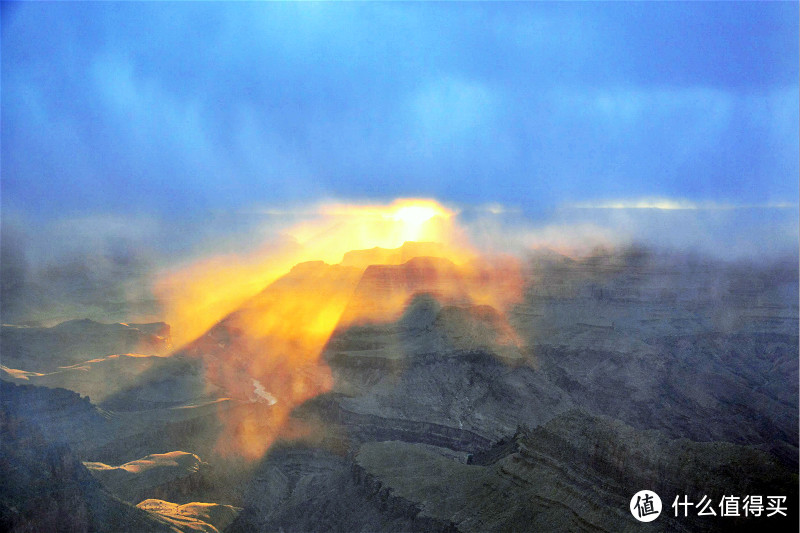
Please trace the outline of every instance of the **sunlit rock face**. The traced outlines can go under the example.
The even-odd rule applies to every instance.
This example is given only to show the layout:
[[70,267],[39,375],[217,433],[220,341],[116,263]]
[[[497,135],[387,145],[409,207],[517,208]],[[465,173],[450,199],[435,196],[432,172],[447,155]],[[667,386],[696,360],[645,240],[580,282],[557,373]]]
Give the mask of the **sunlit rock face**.
[[259,457],[272,442],[286,421],[292,408],[314,396],[330,389],[331,381],[329,369],[319,361],[319,354],[339,319],[361,274],[357,268],[313,262],[298,265],[211,329],[208,333],[186,347],[182,352],[203,362],[207,381],[234,398],[255,404],[250,409],[233,411],[224,415],[224,423],[228,429],[219,448],[250,457]]
[[504,312],[521,298],[523,285],[519,264],[512,259],[498,259],[492,262],[476,260],[459,265],[444,257],[416,257],[398,265],[386,265],[374,264],[366,268],[345,311],[339,324],[339,330],[366,323],[388,323],[396,321],[409,306],[414,296],[422,294],[429,294],[442,304],[454,306],[490,305],[500,312]]
[[193,502],[181,505],[158,499],[146,499],[135,506],[156,515],[178,531],[186,531],[208,533],[217,533],[224,530],[237,516],[240,509],[234,506],[200,502]]
[[466,281],[453,262],[443,258],[418,257],[400,265],[384,265],[374,264],[366,268],[345,311],[340,326],[345,330],[348,326],[366,322],[379,323],[389,323],[398,319],[412,295],[424,293],[435,295],[443,303],[458,303],[465,304],[469,302],[469,293]]
[[[487,302],[506,307],[521,297],[521,278],[518,264],[512,259],[483,260],[473,259],[461,265],[446,257],[448,250],[439,244],[407,242],[397,249],[374,248],[345,254],[342,264],[330,265],[321,261],[302,262],[229,314],[202,336],[185,346],[179,354],[202,361],[207,382],[235,399],[254,404],[250,409],[230,411],[224,417],[228,437],[221,440],[220,449],[254,458],[262,455],[278,433],[308,430],[284,428],[292,410],[305,401],[331,390],[333,383],[329,365],[322,355],[334,332],[347,332],[350,328],[388,326],[397,321],[416,296],[427,295],[440,305],[474,307],[479,303],[484,306],[469,312],[479,319],[473,321],[477,328],[468,339],[455,340],[465,347],[481,346],[479,322],[492,323],[482,330],[490,342],[503,346],[506,353],[518,351],[518,340],[505,321],[504,311],[490,308]],[[439,254],[435,257],[408,257],[421,252]],[[444,313],[442,320],[459,312],[450,310]],[[375,264],[371,261],[386,261],[390,264]]]
[[432,200],[399,199],[387,205],[371,204],[358,205],[329,203],[316,206],[316,215],[285,230],[290,242],[269,243],[243,254],[210,255],[178,268],[166,270],[159,275],[155,285],[155,292],[163,306],[166,319],[173,327],[176,347],[180,347],[196,339],[299,264],[318,261],[362,270],[373,264],[400,264],[419,256],[446,257],[459,264],[478,256],[454,221],[456,212]]
[[84,467],[110,491],[121,499],[135,504],[149,497],[158,497],[170,500],[187,498],[204,483],[203,472],[208,466],[196,454],[179,451],[151,455],[117,466],[110,465],[100,462],[84,462]]
[[407,241],[397,248],[387,248],[377,247],[361,250],[352,250],[345,253],[340,264],[344,266],[354,266],[363,269],[373,265],[401,265],[415,258],[442,258],[451,260],[460,260],[460,255],[438,243],[428,242]]

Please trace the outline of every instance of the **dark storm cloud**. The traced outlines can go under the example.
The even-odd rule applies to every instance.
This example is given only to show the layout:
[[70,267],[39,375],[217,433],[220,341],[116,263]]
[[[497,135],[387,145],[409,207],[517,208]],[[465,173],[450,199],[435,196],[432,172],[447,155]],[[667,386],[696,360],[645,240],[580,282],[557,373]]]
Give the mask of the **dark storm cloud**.
[[797,197],[797,6],[793,4],[344,4],[68,4],[19,5],[3,21],[3,206],[48,218],[83,212],[155,213],[168,218],[186,218],[215,209],[333,197],[431,196],[463,203],[499,202],[515,204],[531,215],[569,201],[650,195],[726,201],[788,201]]

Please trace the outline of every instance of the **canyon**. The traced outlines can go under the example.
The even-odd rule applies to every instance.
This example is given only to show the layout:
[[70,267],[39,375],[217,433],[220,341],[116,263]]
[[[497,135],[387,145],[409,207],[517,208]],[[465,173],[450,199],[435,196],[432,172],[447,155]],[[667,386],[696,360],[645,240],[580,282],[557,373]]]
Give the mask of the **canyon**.
[[[341,264],[301,263],[185,346],[172,347],[168,324],[104,324],[80,319],[51,327],[2,326],[3,485],[0,495],[0,518],[7,531],[51,524],[69,514],[73,531],[445,531],[530,530],[633,531],[643,526],[627,510],[631,495],[645,487],[661,495],[665,511],[647,527],[652,531],[794,530],[797,519],[798,419],[798,274],[793,261],[749,264],[631,249],[572,258],[550,251],[535,253],[520,263],[469,264],[437,256],[434,244],[408,244],[400,249],[352,251]],[[716,519],[676,516],[668,506],[683,493],[692,498],[755,494],[787,496],[787,516]],[[43,483],[64,488],[45,496]]]

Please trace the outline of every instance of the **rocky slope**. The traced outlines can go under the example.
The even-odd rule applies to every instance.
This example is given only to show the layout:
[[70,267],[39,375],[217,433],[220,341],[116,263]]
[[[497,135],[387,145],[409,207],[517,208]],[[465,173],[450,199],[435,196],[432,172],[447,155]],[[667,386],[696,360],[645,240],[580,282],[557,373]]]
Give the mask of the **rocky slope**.
[[4,403],[0,408],[0,506],[0,529],[11,532],[46,531],[83,532],[87,531],[152,532],[176,532],[169,523],[155,515],[120,501],[104,490],[81,463],[66,444],[53,442],[44,437],[37,427],[24,418],[19,416]]
[[53,388],[65,388],[89,397],[96,402],[101,402],[129,388],[144,373],[167,366],[164,357],[130,353],[132,354],[116,354],[94,359],[71,365],[61,367],[57,370],[48,373],[26,371],[0,366],[0,375],[2,379],[20,384],[26,383]]
[[760,446],[772,451],[794,469],[797,465],[798,338],[797,275],[789,265],[758,268],[717,264],[671,265],[664,259],[643,254],[633,258],[599,257],[594,263],[554,264],[540,268],[538,283],[532,285],[524,302],[518,306],[511,322],[526,339],[538,367],[557,386],[568,393],[574,403],[596,413],[612,416],[641,429],[660,429],[668,435],[703,441],[719,440]]
[[[358,453],[355,464],[365,472],[360,474],[395,495],[417,503],[423,514],[441,521],[450,521],[461,531],[513,530],[636,531],[642,526],[631,519],[627,506],[633,487],[646,487],[659,493],[668,507],[676,494],[686,494],[696,502],[704,494],[717,501],[725,494],[777,494],[796,495],[796,476],[767,454],[753,449],[734,445],[667,439],[657,432],[641,432],[608,418],[592,416],[580,411],[570,411],[537,428],[519,432],[512,438],[513,448],[490,460],[463,464],[412,444],[391,442],[365,444]],[[663,515],[650,529],[662,531],[701,531],[719,526],[702,518],[676,519],[667,506]],[[724,525],[731,530],[790,526],[789,520],[758,521],[730,520]]]
[[[482,453],[464,457],[443,448],[416,443],[395,441],[373,441],[362,444],[354,456],[345,456],[320,447],[288,446],[273,451],[264,461],[252,485],[245,509],[230,531],[314,530],[395,531],[641,531],[712,531],[724,525],[701,517],[676,518],[670,506],[675,496],[685,494],[695,502],[705,494],[717,503],[724,494],[782,494],[796,499],[797,476],[768,454],[750,447],[717,443],[699,443],[681,439],[669,439],[657,431],[640,431],[612,419],[572,410],[533,430],[523,429]],[[660,520],[646,527],[632,519],[627,507],[633,490],[646,487],[660,494],[665,506]],[[724,526],[727,531],[790,530],[794,525],[792,518],[765,517],[758,519],[726,518]]]
[[224,530],[236,517],[240,509],[232,506],[209,503],[196,502],[180,505],[166,501],[155,499],[148,499],[139,503],[136,507],[157,515],[162,519],[180,531],[187,531],[207,533],[217,533]]
[[161,454],[154,454],[117,466],[113,466],[98,462],[83,462],[84,465],[94,477],[100,481],[107,489],[121,499],[134,504],[151,497],[173,501],[184,500],[204,483],[203,471],[207,465],[195,454],[179,451]]
[[3,325],[0,334],[2,345],[2,365],[8,368],[31,372],[43,373],[56,371],[61,367],[68,366],[111,355],[132,353],[148,355],[158,355],[165,354],[171,349],[169,326],[163,323],[137,324],[105,324],[84,319],[67,321],[52,327],[30,327]]

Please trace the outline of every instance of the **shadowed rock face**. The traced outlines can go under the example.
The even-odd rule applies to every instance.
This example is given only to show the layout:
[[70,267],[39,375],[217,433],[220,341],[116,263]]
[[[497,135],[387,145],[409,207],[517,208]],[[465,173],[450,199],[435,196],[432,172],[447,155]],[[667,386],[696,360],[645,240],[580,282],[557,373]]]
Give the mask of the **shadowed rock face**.
[[371,479],[349,459],[325,449],[301,445],[292,447],[276,446],[269,454],[246,496],[247,506],[228,530],[232,533],[256,531],[331,531],[376,532],[410,531],[453,532],[457,531],[451,522],[419,515],[421,511],[415,502],[396,496]]
[[798,342],[797,272],[794,264],[759,267],[711,263],[675,264],[676,259],[642,256],[632,263],[611,256],[596,264],[546,264],[539,269],[538,281],[530,287],[525,303],[519,306],[510,321],[526,339],[541,371],[556,385],[567,392],[574,403],[594,413],[608,415],[642,429],[659,429],[671,437],[684,437],[700,441],[723,441],[760,446],[773,452],[791,468],[797,468]]
[[[632,258],[602,257],[583,262],[546,258],[526,298],[510,313],[508,322],[524,341],[515,358],[502,355],[502,325],[490,309],[438,301],[435,295],[416,297],[396,321],[340,328],[329,342],[324,355],[335,377],[334,392],[307,402],[294,415],[328,426],[331,441],[326,445],[288,447],[264,458],[233,531],[280,528],[298,531],[340,528],[375,531],[453,530],[466,531],[509,530],[641,531],[628,510],[631,494],[645,487],[660,493],[665,506],[664,515],[648,529],[662,531],[753,530],[768,526],[793,530],[797,515],[797,303],[785,295],[797,294],[796,275],[744,271],[717,265],[678,265],[645,255]],[[684,493],[692,500],[773,493],[787,496],[790,519],[770,522],[735,519],[719,522],[670,516],[673,497]],[[370,283],[381,281],[390,293],[394,282],[375,275]],[[326,520],[324,527],[311,525],[308,515]],[[742,275],[758,279],[757,288],[743,282]],[[333,508],[350,510],[345,516],[325,512]]]
[[[685,494],[697,502],[704,494],[718,501],[725,494],[772,494],[796,495],[797,476],[762,451],[730,444],[704,443],[669,439],[657,432],[638,431],[615,420],[572,410],[538,428],[519,430],[515,435],[465,462],[446,449],[411,442],[375,441],[362,444],[353,460],[322,449],[299,446],[276,449],[265,461],[246,498],[247,506],[230,531],[279,530],[311,531],[343,528],[356,531],[639,531],[642,525],[632,519],[627,509],[633,487],[647,487],[663,496],[665,514],[648,529],[655,531],[711,531],[721,526],[702,518],[675,519],[669,507],[674,496]],[[748,531],[770,526],[780,530],[792,530],[792,518],[771,520],[727,519],[724,530]]]
[[339,323],[338,330],[342,331],[352,326],[368,324],[389,324],[399,319],[415,297],[424,294],[433,295],[440,304],[451,306],[471,306],[489,303],[498,307],[505,307],[518,298],[522,282],[517,262],[510,260],[499,260],[491,262],[473,261],[458,265],[443,257],[416,257],[401,264],[374,264],[367,267],[357,284]]
[[[208,436],[218,418],[214,412],[206,420],[193,418],[192,409],[181,409],[181,415],[171,415],[167,412],[145,413],[126,419],[119,414],[101,410],[72,391],[1,383],[0,388],[0,513],[0,528],[4,531],[114,531],[139,533],[145,531],[217,531],[216,526],[225,527],[239,511],[232,506],[198,503],[198,497],[231,498],[228,494],[243,475],[229,477],[230,471],[214,472],[194,454],[185,452],[153,454],[117,467],[95,462],[82,463],[79,458],[123,457],[139,449],[161,449],[180,442],[193,446],[201,438],[209,449]],[[140,500],[156,497],[178,500],[180,504],[165,502],[157,510],[147,506],[133,507]],[[71,451],[77,445],[79,453]]]
[[540,424],[570,406],[568,396],[547,381],[516,346],[507,340],[506,325],[489,306],[456,307],[441,305],[432,295],[420,295],[411,301],[403,316],[395,323],[358,326],[335,334],[326,348],[325,356],[335,378],[334,394],[324,402],[311,401],[305,410],[319,407],[347,426],[352,436],[364,434],[356,440],[409,440],[402,432],[418,435],[422,442],[438,445],[444,443],[424,439],[426,433],[440,437],[451,433],[451,448],[472,451],[515,430],[519,423]]
[[402,313],[405,306],[414,295],[423,293],[436,294],[441,302],[460,303],[466,304],[470,301],[466,281],[453,263],[445,258],[418,257],[400,265],[371,265],[364,272],[342,317],[341,324],[346,325],[365,323],[385,323],[394,322]]
[[89,531],[164,532],[173,531],[166,522],[151,514],[119,501],[102,489],[66,444],[58,444],[48,441],[37,428],[16,412],[7,403],[0,407],[0,506],[0,529],[11,532],[42,531],[82,532]]
[[[356,458],[357,466],[371,482],[397,497],[417,502],[422,514],[438,520],[452,521],[460,531],[534,530],[607,531],[638,531],[641,525],[631,519],[627,506],[634,487],[647,487],[661,495],[666,507],[663,515],[650,529],[661,531],[703,531],[715,528],[715,524],[701,519],[678,520],[671,516],[669,506],[675,495],[686,494],[696,501],[705,494],[718,501],[723,494],[796,494],[796,476],[764,452],[734,445],[671,440],[656,432],[641,432],[606,417],[595,417],[580,411],[570,411],[535,429],[520,431],[494,454],[485,454],[482,461],[463,464],[416,445],[396,442],[369,443],[362,446]],[[733,530],[744,528],[756,529],[757,525],[743,520],[731,520],[724,526]],[[790,518],[769,524],[778,528],[791,526]]]
[[74,392],[63,389],[50,389],[28,385],[16,385],[12,383],[0,382],[0,405],[8,412],[39,428],[45,438],[52,442],[67,444],[74,447],[91,446],[108,437],[111,430],[108,420],[102,411],[90,403],[89,399]]
[[652,353],[623,353],[589,349],[569,350],[540,346],[537,351],[542,370],[550,375],[552,380],[568,392],[575,403],[595,412],[612,416],[641,429],[659,429],[672,437],[684,437],[700,441],[723,441],[761,446],[771,451],[792,467],[797,466],[797,435],[795,370],[779,370],[793,365],[798,350],[796,337],[754,334],[744,335],[704,334],[662,338],[651,342]]

